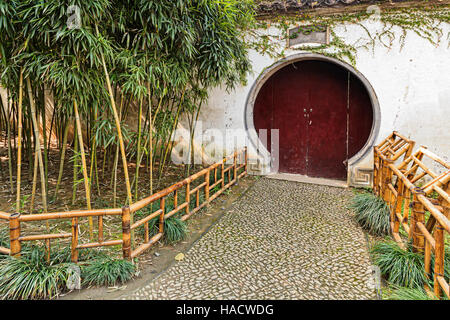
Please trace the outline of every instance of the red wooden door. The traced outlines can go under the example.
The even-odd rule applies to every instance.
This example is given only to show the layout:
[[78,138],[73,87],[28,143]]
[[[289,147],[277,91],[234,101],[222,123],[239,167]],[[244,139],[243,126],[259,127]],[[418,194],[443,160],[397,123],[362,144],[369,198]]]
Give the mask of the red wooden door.
[[347,157],[346,141],[347,133],[347,95],[348,71],[332,64],[310,61],[306,65],[305,71],[308,75],[310,85],[308,88],[310,96],[308,115],[309,122],[308,123],[309,138],[308,145],[308,167],[306,174],[312,177],[324,177],[336,179],[346,179],[346,166],[343,162]]
[[330,63],[318,61],[303,61],[291,64],[281,69],[268,79],[261,89],[255,102],[254,111],[254,122],[256,130],[263,129],[269,129],[268,143],[270,140],[270,129],[279,129],[279,172],[303,174],[314,177],[322,177],[334,179],[346,179],[346,160],[352,156],[363,147],[369,136],[372,124],[372,110],[369,97],[362,83],[345,69]]

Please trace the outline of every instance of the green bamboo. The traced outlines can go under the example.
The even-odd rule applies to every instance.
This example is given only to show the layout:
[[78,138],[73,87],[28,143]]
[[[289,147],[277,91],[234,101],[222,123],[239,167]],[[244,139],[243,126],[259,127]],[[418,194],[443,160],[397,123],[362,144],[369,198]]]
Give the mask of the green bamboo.
[[19,86],[19,90],[18,113],[18,134],[17,157],[17,174],[16,172],[17,177],[16,206],[16,212],[20,212],[21,208],[21,176],[22,154],[22,109],[23,87],[23,72],[22,67],[20,73]]
[[43,204],[44,213],[47,212],[47,201],[46,190],[45,173],[43,161],[42,156],[42,146],[40,142],[39,128],[36,117],[36,110],[32,93],[32,89],[30,80],[31,79],[27,78],[27,83],[28,91],[30,106],[32,123],[34,128],[36,150],[38,161],[39,168],[40,172],[41,182],[42,206]]
[[[89,178],[87,172],[87,167],[83,141],[81,122],[79,116],[77,103],[74,98],[74,109],[75,119],[77,126],[77,131],[80,151],[81,157],[82,166],[82,170],[84,178],[84,182],[86,198],[86,202],[88,210],[91,210],[91,200],[90,187]],[[92,216],[89,216],[89,229],[90,239],[93,240],[93,220]]]

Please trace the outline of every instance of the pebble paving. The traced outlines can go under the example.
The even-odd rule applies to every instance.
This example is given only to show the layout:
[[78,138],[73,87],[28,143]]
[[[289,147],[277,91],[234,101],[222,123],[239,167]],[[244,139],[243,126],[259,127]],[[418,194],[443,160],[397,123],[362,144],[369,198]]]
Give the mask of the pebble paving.
[[352,196],[352,191],[345,189],[262,178],[243,197],[230,207],[221,219],[186,252],[183,260],[175,263],[168,269],[148,284],[132,293],[122,297],[122,299],[303,299],[375,299],[376,295],[372,287],[372,271],[365,236],[359,226],[353,221],[351,212],[347,209],[348,201]]

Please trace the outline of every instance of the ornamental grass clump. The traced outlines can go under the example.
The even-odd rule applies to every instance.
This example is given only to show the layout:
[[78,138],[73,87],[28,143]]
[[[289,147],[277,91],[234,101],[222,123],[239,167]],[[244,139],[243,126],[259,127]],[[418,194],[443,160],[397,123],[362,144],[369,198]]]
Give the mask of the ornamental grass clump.
[[423,255],[412,251],[412,247],[408,245],[407,250],[403,250],[397,243],[391,240],[386,240],[388,241],[379,242],[375,244],[371,251],[372,252],[375,264],[379,267],[381,272],[391,284],[403,287],[418,289],[423,288],[424,284],[427,280],[424,274],[424,259]]
[[22,256],[18,258],[8,256],[0,260],[0,299],[5,300],[46,299],[50,299],[56,297],[65,290],[67,280],[70,274],[70,269],[71,263],[54,263],[54,261],[47,262],[45,250],[39,247],[34,247],[22,251]]
[[389,209],[385,202],[381,199],[374,195],[370,193],[362,193],[355,196],[352,200],[350,207],[355,210],[356,214],[355,219],[363,228],[367,230],[371,233],[375,235],[386,235],[390,233],[390,216]]
[[[186,222],[177,217],[173,216],[164,220],[164,241],[169,244],[173,244],[185,239],[187,234],[188,230]],[[159,217],[155,217],[149,221],[149,235],[152,236],[156,235],[159,231]],[[141,236],[144,234],[144,227],[138,229]]]
[[[10,248],[9,247],[9,235],[5,232],[1,230],[0,231],[0,247]],[[5,254],[1,254],[0,252],[0,260],[8,256]]]
[[119,283],[123,284],[124,283],[132,279],[135,272],[135,266],[130,262],[126,260],[105,257],[93,261],[87,265],[82,268],[82,272],[83,284],[89,285],[110,286],[114,286]]
[[386,298],[388,300],[437,300],[437,298],[434,298],[430,296],[422,289],[417,289],[394,286],[393,287],[393,291],[388,294]]
[[165,220],[164,226],[165,236],[166,241],[170,244],[172,244],[180,241],[184,239],[185,239],[187,232],[187,226],[185,222],[180,219],[175,217],[171,217],[171,218]]
[[[67,263],[71,262],[71,253],[72,255],[71,247],[65,246],[55,246],[51,252],[51,256],[50,259],[55,263]],[[108,254],[104,251],[99,250],[101,249],[91,248],[85,249],[78,249],[78,257],[77,262],[84,262],[108,257]]]

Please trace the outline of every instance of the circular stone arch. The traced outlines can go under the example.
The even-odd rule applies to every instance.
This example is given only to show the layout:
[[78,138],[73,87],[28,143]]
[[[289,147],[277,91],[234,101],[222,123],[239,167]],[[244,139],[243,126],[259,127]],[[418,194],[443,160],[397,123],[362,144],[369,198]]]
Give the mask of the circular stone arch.
[[[294,63],[304,61],[320,61],[333,64],[349,72],[362,83],[370,99],[372,111],[372,125],[369,136],[364,146],[347,161],[348,168],[357,166],[359,162],[365,158],[374,144],[380,128],[381,117],[380,108],[377,96],[372,86],[365,76],[347,63],[337,59],[322,55],[313,53],[298,53],[284,58],[267,67],[257,78],[254,82],[247,96],[244,115],[245,125],[250,141],[253,146],[257,151],[259,156],[265,159],[270,159],[271,156],[269,152],[259,140],[254,123],[254,109],[256,100],[261,89],[267,81],[277,72],[287,66]],[[267,169],[261,169],[267,173]]]

